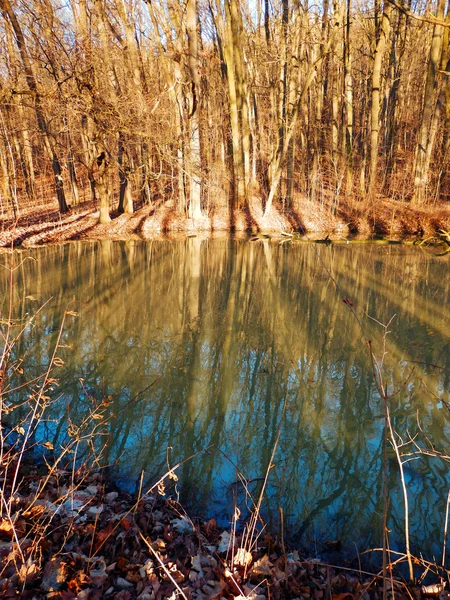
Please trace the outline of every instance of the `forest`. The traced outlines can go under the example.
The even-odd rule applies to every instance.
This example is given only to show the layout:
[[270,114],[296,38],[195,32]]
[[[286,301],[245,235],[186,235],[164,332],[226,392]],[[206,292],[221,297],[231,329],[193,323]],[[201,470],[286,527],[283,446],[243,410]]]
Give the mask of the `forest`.
[[91,203],[98,209],[98,223],[109,223],[112,214],[131,213],[144,205],[154,210],[168,202],[174,212],[195,220],[218,212],[248,211],[256,204],[265,218],[275,209],[284,213],[297,210],[300,198],[308,198],[310,211],[318,207],[330,212],[365,201],[375,205],[387,198],[412,208],[448,210],[450,195],[450,17],[448,0],[324,0],[318,4],[297,0],[1,0],[0,99],[0,203],[2,216],[15,220],[30,207],[58,205],[59,213],[68,213],[80,204]]
[[5,248],[0,285],[0,517],[0,597],[143,600],[230,598],[237,600],[372,600],[445,599],[448,569],[450,360],[448,260],[450,249],[450,0],[176,0],[0,0],[0,248]]

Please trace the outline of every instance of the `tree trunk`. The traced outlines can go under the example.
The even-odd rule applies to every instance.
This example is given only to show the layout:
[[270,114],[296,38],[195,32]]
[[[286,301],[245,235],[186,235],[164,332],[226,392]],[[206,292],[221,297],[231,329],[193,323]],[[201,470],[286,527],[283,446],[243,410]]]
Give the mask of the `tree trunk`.
[[[422,203],[426,198],[426,193],[431,155],[434,144],[437,115],[436,113],[439,109],[437,101],[438,89],[438,74],[442,50],[444,27],[439,24],[435,24],[433,32],[433,36],[430,51],[423,101],[423,106],[420,129],[418,136],[414,168],[414,191],[412,203],[416,205]],[[443,22],[446,0],[439,0],[436,17],[439,20]]]
[[200,139],[200,109],[201,101],[200,94],[201,88],[198,61],[197,11],[197,0],[188,0],[186,8],[186,28],[188,40],[189,55],[188,64],[191,81],[191,91],[189,95],[189,165],[188,172],[190,176],[190,197],[188,213],[191,219],[196,219],[202,217],[201,204],[201,162]]
[[1,213],[2,215],[6,213],[6,216],[10,217],[9,208],[11,208],[14,219],[17,219],[19,215],[19,208],[17,202],[17,187],[15,179],[15,173],[14,164],[10,165],[10,160],[7,159],[9,154],[13,160],[11,148],[8,140],[0,139],[0,162],[3,174],[2,179],[3,180],[2,187],[0,194],[1,198]]
[[111,220],[109,212],[110,206],[110,200],[108,190],[107,172],[109,166],[109,162],[105,152],[104,151],[96,158],[97,166],[97,173],[94,182],[97,197],[99,198],[100,204],[99,224],[108,224]]
[[129,183],[129,166],[126,162],[123,134],[119,132],[118,147],[119,182],[120,183],[119,196],[119,201],[118,210],[119,214],[133,214],[133,204],[131,190]]
[[390,23],[392,11],[392,3],[386,0],[385,1],[378,41],[376,46],[372,76],[370,126],[371,131],[370,140],[369,184],[369,194],[375,194],[377,185],[378,155],[380,124],[380,120],[382,69],[382,64],[390,32]]
[[399,64],[401,56],[400,48],[402,40],[402,30],[405,29],[405,15],[398,10],[396,28],[394,33],[390,53],[388,74],[386,87],[389,91],[386,93],[387,99],[387,107],[385,113],[385,142],[386,164],[385,176],[386,178],[385,184],[389,184],[395,162],[396,122],[396,113],[398,97],[398,92],[400,80],[400,68]]
[[16,102],[16,106],[20,120],[22,124],[21,129],[21,149],[20,158],[25,178],[26,191],[29,198],[34,202],[36,198],[36,187],[34,165],[31,142],[26,120],[25,112],[20,102]]
[[58,202],[60,212],[64,213],[68,211],[68,207],[66,201],[64,191],[61,165],[56,152],[56,145],[53,139],[49,134],[40,95],[38,91],[37,84],[28,54],[24,36],[18,20],[11,6],[10,0],[0,0],[0,8],[9,21],[14,31],[17,45],[21,58],[25,74],[28,87],[34,99],[34,106],[39,130],[44,140],[44,144],[51,159]]
[[[341,60],[338,52],[339,46],[336,35],[335,40],[331,46],[330,52],[333,62],[334,69],[330,75],[332,82],[331,91],[332,99],[331,103],[332,113],[331,134],[332,148],[332,164],[336,174],[337,172],[339,142],[340,108],[340,99],[342,95],[340,87],[339,74],[339,70],[338,66]],[[333,7],[334,19],[339,21],[340,19],[339,0],[333,0]],[[344,4],[344,0],[340,1]]]
[[268,215],[270,211],[281,180],[283,166],[285,162],[290,142],[293,137],[295,130],[299,113],[308,92],[315,78],[317,70],[322,62],[324,57],[329,51],[340,28],[340,23],[343,17],[342,8],[346,5],[342,3],[340,13],[335,20],[332,31],[326,43],[323,47],[320,56],[309,66],[302,89],[298,91],[297,96],[290,112],[288,120],[289,126],[284,137],[284,144],[275,161],[273,178],[265,208],[264,216]]
[[344,81],[345,103],[345,124],[343,140],[344,144],[343,153],[346,159],[346,191],[347,195],[352,194],[353,186],[353,90],[352,67],[352,51],[350,35],[352,18],[351,16],[352,0],[347,0],[346,23],[345,33],[344,60]]
[[233,154],[234,188],[236,196],[234,200],[235,206],[238,207],[245,203],[247,194],[243,146],[242,133],[240,125],[239,112],[241,104],[239,96],[239,85],[237,81],[236,70],[236,63],[238,59],[234,39],[237,32],[233,36],[233,29],[237,28],[233,21],[232,4],[236,0],[225,0],[226,25],[227,29],[226,37],[223,45],[224,57],[226,63],[229,99],[230,118],[232,137]]

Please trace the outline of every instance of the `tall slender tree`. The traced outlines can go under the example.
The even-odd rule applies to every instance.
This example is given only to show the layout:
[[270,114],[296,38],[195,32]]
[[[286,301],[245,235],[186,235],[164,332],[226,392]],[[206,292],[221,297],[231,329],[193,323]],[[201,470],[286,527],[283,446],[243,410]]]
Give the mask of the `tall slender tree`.
[[32,97],[38,126],[41,135],[43,139],[45,148],[51,159],[54,178],[54,182],[57,195],[60,213],[68,212],[68,207],[65,196],[62,173],[62,167],[58,154],[55,140],[52,136],[46,119],[41,96],[30,59],[26,42],[22,29],[11,4],[10,0],[0,0],[0,8],[6,20],[7,18],[14,32],[15,37],[26,79],[26,82]]

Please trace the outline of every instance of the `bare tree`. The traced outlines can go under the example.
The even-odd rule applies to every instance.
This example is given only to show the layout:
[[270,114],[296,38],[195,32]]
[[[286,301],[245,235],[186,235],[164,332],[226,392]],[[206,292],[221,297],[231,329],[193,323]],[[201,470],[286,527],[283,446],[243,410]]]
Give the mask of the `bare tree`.
[[63,184],[62,169],[58,155],[55,141],[50,132],[42,104],[42,100],[29,56],[25,39],[22,29],[11,4],[9,0],[0,0],[0,7],[4,16],[10,23],[14,33],[26,78],[26,82],[33,99],[38,127],[43,139],[45,148],[48,154],[51,158],[55,185],[60,212],[68,212],[68,206],[66,202]]

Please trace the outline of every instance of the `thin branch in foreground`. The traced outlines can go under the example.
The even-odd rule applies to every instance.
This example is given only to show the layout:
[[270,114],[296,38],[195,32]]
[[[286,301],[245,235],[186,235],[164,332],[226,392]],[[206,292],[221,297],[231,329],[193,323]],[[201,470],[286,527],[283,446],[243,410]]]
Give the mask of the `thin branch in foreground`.
[[143,535],[142,532],[139,532],[139,535],[158,562],[164,571],[167,576],[171,581],[184,599],[185,600],[189,600],[185,594],[179,585],[173,577],[169,570],[160,557]]

